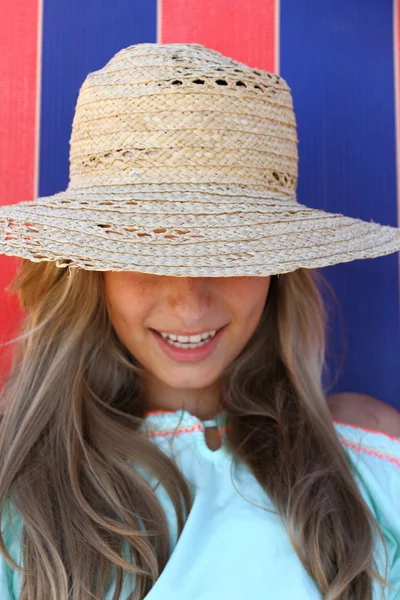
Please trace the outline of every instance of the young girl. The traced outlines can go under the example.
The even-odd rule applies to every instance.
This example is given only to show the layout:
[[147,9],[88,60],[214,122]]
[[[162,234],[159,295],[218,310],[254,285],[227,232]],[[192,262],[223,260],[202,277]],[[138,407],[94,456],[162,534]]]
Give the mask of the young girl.
[[69,189],[54,195],[0,209],[0,252],[24,259],[13,286],[26,313],[11,372],[3,390],[0,434],[1,600],[86,600],[91,599],[210,600],[254,598],[277,600],[400,600],[400,438],[332,420],[323,386],[326,313],[319,267],[400,251],[400,230],[306,207],[296,202],[297,136],[290,88],[279,75],[253,69],[200,44],[140,44],[121,50],[99,71],[89,74],[80,91],[72,130]]

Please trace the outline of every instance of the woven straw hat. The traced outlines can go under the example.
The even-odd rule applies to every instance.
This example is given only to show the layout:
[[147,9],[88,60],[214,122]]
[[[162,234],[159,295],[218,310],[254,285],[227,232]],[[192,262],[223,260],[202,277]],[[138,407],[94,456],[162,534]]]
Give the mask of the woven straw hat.
[[284,79],[272,73],[247,66],[201,44],[168,44],[142,43],[121,50],[101,69],[88,75],[80,90],[70,139],[70,181],[67,189],[54,195],[3,207],[0,211],[0,253],[40,261],[54,261],[58,267],[78,267],[91,270],[135,271],[172,276],[264,276],[294,271],[299,267],[314,268],[389,254],[400,250],[400,229],[309,208],[296,201],[298,165],[296,122],[290,89]]

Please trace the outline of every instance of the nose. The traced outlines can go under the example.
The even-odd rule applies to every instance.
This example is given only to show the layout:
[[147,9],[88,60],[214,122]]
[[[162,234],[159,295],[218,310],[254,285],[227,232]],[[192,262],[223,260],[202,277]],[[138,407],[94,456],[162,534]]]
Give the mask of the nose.
[[191,315],[195,311],[202,313],[209,309],[212,304],[213,295],[212,288],[208,278],[196,277],[172,277],[168,283],[169,287],[167,294],[167,302],[169,307],[174,310],[179,308],[180,311],[184,311]]

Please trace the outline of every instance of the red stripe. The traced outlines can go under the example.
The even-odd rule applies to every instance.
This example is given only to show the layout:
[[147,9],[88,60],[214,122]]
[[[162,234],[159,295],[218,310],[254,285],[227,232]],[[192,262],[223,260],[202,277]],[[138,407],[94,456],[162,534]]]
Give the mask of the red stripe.
[[[1,9],[0,28],[1,50],[2,54],[0,64],[0,88],[1,92],[0,103],[0,205],[33,199],[35,192],[36,126],[37,61],[39,0],[13,0],[3,2]],[[14,331],[18,318],[17,304],[14,298],[8,299],[3,290],[15,273],[16,259],[0,257],[0,343]],[[0,349],[0,372],[4,372],[4,360],[7,353]]]
[[276,36],[279,0],[252,0],[251,2],[242,0],[159,0],[159,13],[158,42],[163,43],[199,43],[218,51],[234,59],[245,63],[254,68],[259,68],[276,72],[278,61],[276,53],[277,43]]

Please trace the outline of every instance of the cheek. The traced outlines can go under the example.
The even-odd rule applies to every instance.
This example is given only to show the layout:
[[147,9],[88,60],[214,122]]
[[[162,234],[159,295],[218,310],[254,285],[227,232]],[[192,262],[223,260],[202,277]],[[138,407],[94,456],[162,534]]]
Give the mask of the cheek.
[[243,282],[242,286],[237,290],[235,295],[232,294],[231,298],[235,298],[236,312],[240,319],[243,323],[254,324],[254,321],[258,322],[263,312],[269,291],[270,283],[270,277],[266,280],[263,278],[248,278],[249,282]]
[[136,355],[143,344],[142,333],[143,329],[138,315],[134,311],[129,310],[129,306],[121,306],[119,302],[118,305],[110,299],[108,310],[108,312],[111,323],[118,338],[131,354]]
[[107,297],[107,304],[108,314],[112,325],[118,336],[125,344],[126,340],[126,333],[130,330],[129,317],[120,305],[120,303],[113,301],[112,297]]
[[137,313],[133,308],[137,305],[137,301],[134,300],[129,292],[129,287],[125,285],[123,281],[110,279],[106,280],[105,293],[106,303],[109,317],[112,324],[119,337],[125,342],[138,327],[138,317]]
[[106,279],[105,294],[109,318],[117,336],[126,349],[141,363],[145,364],[148,348],[147,348],[149,333],[146,327],[148,315],[157,296],[154,286],[146,285],[140,280],[137,274],[109,273]]

